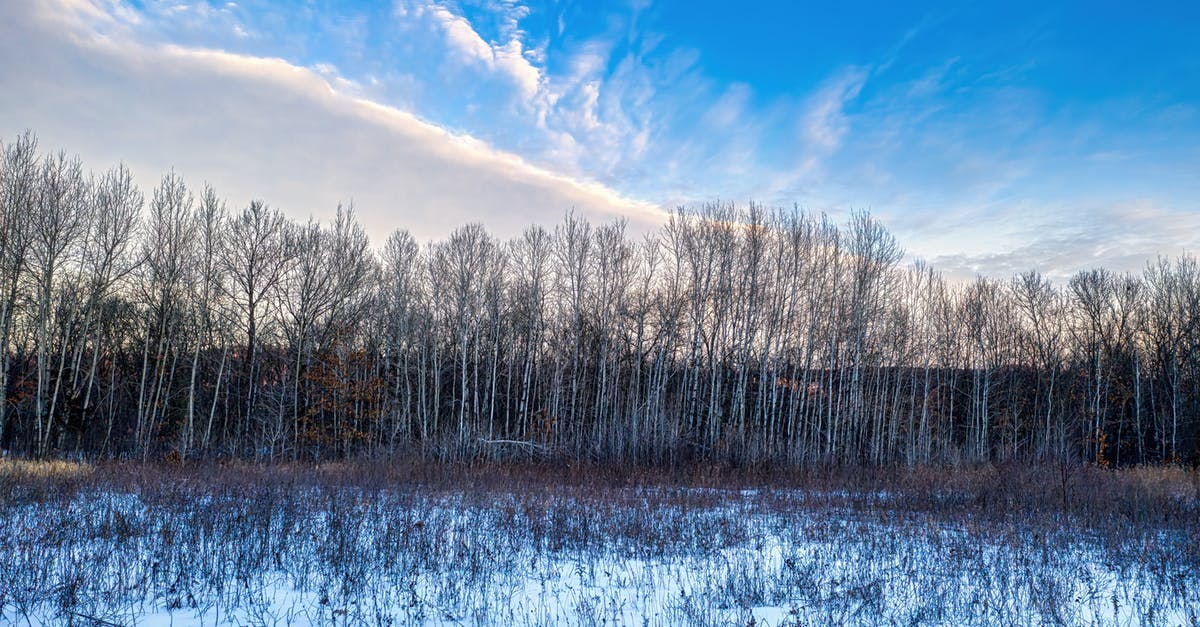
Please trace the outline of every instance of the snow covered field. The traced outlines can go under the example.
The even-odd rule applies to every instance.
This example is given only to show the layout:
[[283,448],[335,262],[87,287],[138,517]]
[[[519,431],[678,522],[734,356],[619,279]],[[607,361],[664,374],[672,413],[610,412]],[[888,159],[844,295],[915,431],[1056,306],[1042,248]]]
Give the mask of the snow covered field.
[[[643,487],[516,485],[512,489],[378,488],[279,480],[210,485],[199,475],[165,483],[91,482],[65,490],[36,491],[7,486],[0,515],[0,623],[23,625],[565,625],[804,625],[811,624],[1200,625],[1200,578],[1193,526],[1151,526],[1116,515],[1090,521],[1068,511],[1042,517],[973,510],[969,503],[947,511],[922,509],[889,492]],[[1194,509],[1194,499],[1176,506]]]

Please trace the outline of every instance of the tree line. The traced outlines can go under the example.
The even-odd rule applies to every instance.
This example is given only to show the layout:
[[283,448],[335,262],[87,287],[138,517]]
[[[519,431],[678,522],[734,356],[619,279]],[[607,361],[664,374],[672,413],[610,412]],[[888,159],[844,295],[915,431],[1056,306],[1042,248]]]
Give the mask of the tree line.
[[621,220],[597,225],[569,212],[555,227],[533,226],[505,242],[473,223],[456,229],[444,240],[422,244],[402,229],[374,248],[349,207],[327,223],[294,221],[258,200],[232,210],[210,186],[192,188],[173,171],[146,195],[123,164],[95,174],[64,153],[43,153],[30,132],[0,147],[0,449],[32,456],[76,454],[152,459],[232,457],[259,460],[323,460],[363,455],[458,460],[507,456],[640,464],[903,464],[1019,460],[1073,460],[1109,464],[1196,461],[1200,405],[1200,267],[1192,255],[1150,262],[1140,276],[1097,269],[1079,272],[1061,286],[1035,272],[958,283],[919,262],[909,267],[895,238],[870,214],[854,213],[845,224],[805,211],[719,204],[678,211],[655,233],[633,238]]

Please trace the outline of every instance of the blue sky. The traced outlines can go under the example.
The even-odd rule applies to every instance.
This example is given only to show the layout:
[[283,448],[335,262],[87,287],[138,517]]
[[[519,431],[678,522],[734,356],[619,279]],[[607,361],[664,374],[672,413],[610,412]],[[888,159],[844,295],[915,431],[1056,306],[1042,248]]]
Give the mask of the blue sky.
[[[553,222],[571,205],[602,220],[621,215],[648,229],[669,208],[715,200],[754,201],[844,215],[852,209],[870,209],[895,232],[913,257],[924,257],[957,276],[1037,269],[1057,277],[1098,264],[1137,271],[1148,257],[1196,249],[1200,234],[1200,5],[1191,2],[1090,3],[713,3],[655,0],[624,2],[522,2],[518,0],[332,2],[49,0],[36,8],[6,7],[10,47],[0,53],[23,60],[23,68],[0,69],[0,138],[33,127],[49,142],[100,160],[126,159],[155,177],[168,166],[229,191],[233,205],[260,196],[299,216],[328,214],[338,199],[354,199],[370,228],[380,232],[404,226],[424,237],[440,237],[464,220],[481,220],[506,237],[531,221]],[[82,102],[92,118],[72,113]],[[219,106],[197,106],[221,94]]]

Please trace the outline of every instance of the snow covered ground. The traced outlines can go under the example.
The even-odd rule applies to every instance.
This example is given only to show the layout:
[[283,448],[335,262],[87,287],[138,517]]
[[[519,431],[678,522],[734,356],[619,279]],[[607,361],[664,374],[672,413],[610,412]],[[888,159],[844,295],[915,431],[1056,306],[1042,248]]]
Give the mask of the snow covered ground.
[[81,491],[61,498],[14,500],[0,514],[0,624],[29,625],[795,625],[824,624],[1033,625],[1199,625],[1200,576],[1186,538],[1172,531],[1114,533],[1110,524],[1097,531],[1076,520],[1053,524],[979,522],[968,516],[952,518],[879,505],[888,495],[839,494],[824,507],[810,494],[628,489],[597,495],[566,489],[472,494],[321,487],[268,486],[240,491],[185,488]]

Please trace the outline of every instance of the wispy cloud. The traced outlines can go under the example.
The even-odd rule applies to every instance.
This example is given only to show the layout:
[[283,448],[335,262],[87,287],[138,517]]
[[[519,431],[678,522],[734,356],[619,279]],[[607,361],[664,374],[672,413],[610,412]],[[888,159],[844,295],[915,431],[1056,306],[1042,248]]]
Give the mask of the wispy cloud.
[[849,129],[848,117],[845,110],[848,103],[857,98],[869,73],[861,68],[852,68],[845,69],[828,81],[812,95],[804,113],[801,125],[803,137],[816,152],[828,153],[837,150],[841,146],[843,138]]
[[502,41],[486,41],[467,18],[454,12],[449,6],[433,1],[411,0],[397,0],[393,13],[402,20],[429,19],[442,32],[449,47],[465,63],[478,63],[511,79],[525,101],[530,102],[537,96],[542,77],[542,70],[530,60],[537,57],[537,53],[528,51],[522,38],[524,34],[519,28],[519,20],[528,14],[528,9],[517,2],[492,2],[489,7],[496,12],[502,23]]

